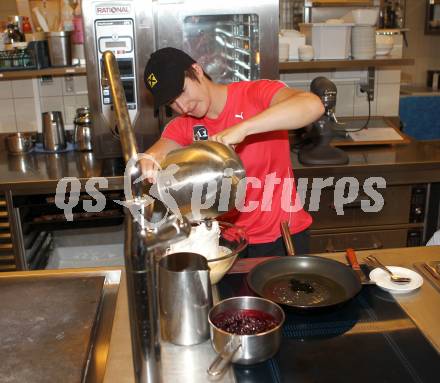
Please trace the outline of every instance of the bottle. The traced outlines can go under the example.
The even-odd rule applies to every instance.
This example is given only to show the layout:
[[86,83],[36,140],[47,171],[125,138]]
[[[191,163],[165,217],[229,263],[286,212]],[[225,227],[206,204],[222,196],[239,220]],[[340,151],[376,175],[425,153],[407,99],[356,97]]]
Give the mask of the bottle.
[[395,3],[389,3],[388,12],[389,13],[388,18],[389,24],[388,28],[395,28],[396,26],[395,7],[394,9]]
[[23,34],[32,33],[32,29],[31,25],[29,21],[29,18],[25,16],[23,19]]
[[403,28],[403,23],[404,25],[402,10],[400,4],[400,2],[396,2],[395,9],[394,14],[395,12],[395,24],[396,28]]
[[65,31],[73,31],[74,29],[73,20],[72,9],[69,4],[68,0],[64,0],[64,2],[62,12],[62,30]]
[[389,12],[388,8],[389,6],[388,1],[385,1],[383,9],[383,28],[388,28],[389,26]]
[[381,8],[379,12],[379,16],[378,27],[379,29],[383,29],[385,27],[384,20],[385,22],[384,14],[384,10]]

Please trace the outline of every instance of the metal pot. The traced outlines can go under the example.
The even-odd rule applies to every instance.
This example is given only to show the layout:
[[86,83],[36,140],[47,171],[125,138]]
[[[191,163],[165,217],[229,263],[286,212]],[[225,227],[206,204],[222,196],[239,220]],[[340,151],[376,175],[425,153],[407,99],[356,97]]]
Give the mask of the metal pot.
[[28,152],[33,146],[33,141],[31,135],[26,135],[22,133],[14,133],[6,136],[5,141],[6,148],[9,154],[16,155],[24,154]]
[[[208,317],[210,328],[211,340],[214,350],[219,354],[207,371],[210,376],[221,376],[231,362],[244,365],[248,365],[258,363],[266,360],[274,356],[278,351],[280,346],[282,334],[282,326],[285,320],[285,314],[281,307],[275,303],[263,298],[247,296],[241,296],[224,300],[215,305],[210,311]],[[215,326],[212,320],[216,315],[237,310],[259,310],[265,313],[271,314],[277,321],[278,325],[270,330],[265,332],[252,335],[238,335],[226,332]]]
[[197,221],[203,219],[215,218],[241,204],[244,200],[245,186],[238,188],[239,182],[245,178],[245,171],[242,162],[233,149],[228,146],[213,141],[203,141],[191,144],[187,147],[170,152],[161,164],[162,171],[158,173],[157,181],[158,193],[165,205],[172,209],[178,207],[180,214],[192,221]]

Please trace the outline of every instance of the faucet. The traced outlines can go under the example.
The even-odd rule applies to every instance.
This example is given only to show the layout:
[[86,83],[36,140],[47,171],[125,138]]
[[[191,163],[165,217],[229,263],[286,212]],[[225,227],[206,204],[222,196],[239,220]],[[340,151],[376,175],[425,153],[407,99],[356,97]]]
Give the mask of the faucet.
[[[102,79],[109,84],[115,113],[121,140],[122,151],[124,160],[127,165],[125,176],[131,178],[123,181],[130,183],[131,197],[125,201],[125,218],[124,222],[125,232],[124,254],[133,358],[136,383],[152,383],[161,382],[161,364],[159,330],[159,317],[157,291],[157,259],[164,254],[166,247],[188,236],[191,229],[189,221],[185,219],[179,221],[174,215],[168,216],[163,224],[156,228],[149,227],[144,223],[152,221],[154,209],[154,204],[144,192],[145,185],[137,180],[143,175],[139,162],[132,160],[137,158],[138,150],[129,115],[124,92],[120,77],[119,71],[115,57],[111,51],[106,51],[103,55],[105,78]],[[133,212],[139,212],[142,219],[135,218]]]

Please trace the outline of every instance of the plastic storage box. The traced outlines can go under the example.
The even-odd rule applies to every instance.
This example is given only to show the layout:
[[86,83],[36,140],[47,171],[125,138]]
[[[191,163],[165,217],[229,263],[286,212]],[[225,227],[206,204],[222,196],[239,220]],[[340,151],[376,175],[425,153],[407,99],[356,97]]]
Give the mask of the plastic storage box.
[[350,23],[333,24],[329,23],[300,23],[300,32],[306,36],[306,44],[313,46],[315,54],[315,59],[346,59],[350,57],[351,53],[351,29],[354,24]]

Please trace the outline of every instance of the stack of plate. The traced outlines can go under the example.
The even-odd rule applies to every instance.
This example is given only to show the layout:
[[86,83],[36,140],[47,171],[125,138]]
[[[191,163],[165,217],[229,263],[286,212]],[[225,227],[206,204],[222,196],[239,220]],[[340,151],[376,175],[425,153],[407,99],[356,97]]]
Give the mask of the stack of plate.
[[369,59],[374,58],[376,51],[376,46],[375,27],[370,25],[354,25],[352,28],[352,38],[351,43],[352,51],[352,55],[354,59]]

